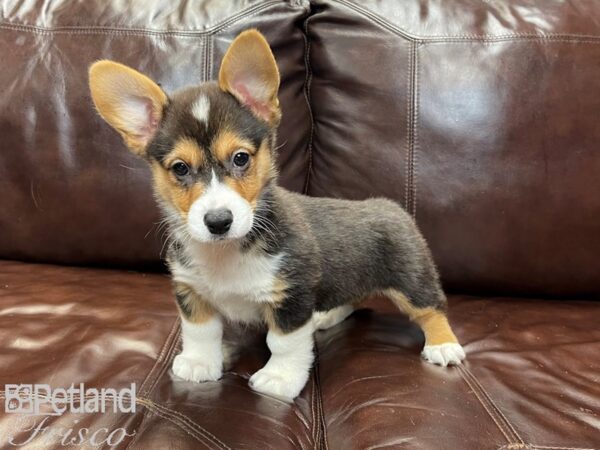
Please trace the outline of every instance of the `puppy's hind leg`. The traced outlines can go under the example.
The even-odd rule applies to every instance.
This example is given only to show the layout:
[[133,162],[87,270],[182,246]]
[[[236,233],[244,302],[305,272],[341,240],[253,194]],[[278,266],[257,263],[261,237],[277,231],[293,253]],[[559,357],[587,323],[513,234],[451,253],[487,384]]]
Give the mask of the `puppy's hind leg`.
[[351,303],[337,307],[333,308],[327,311],[317,311],[313,313],[313,321],[316,330],[325,330],[330,328],[340,323],[346,319],[354,311],[354,307]]
[[445,302],[443,295],[438,305],[422,307],[415,306],[402,292],[394,289],[389,289],[384,292],[402,311],[408,315],[410,319],[418,324],[424,332],[425,338],[425,345],[421,355],[427,362],[443,366],[460,364],[466,356],[464,351],[453,332],[448,322],[446,314],[444,310]]

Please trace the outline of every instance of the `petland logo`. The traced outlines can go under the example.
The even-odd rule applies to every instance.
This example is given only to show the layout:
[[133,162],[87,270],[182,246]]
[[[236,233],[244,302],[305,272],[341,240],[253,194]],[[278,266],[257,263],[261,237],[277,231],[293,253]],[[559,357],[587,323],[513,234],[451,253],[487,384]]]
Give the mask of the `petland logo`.
[[39,445],[41,440],[46,445],[59,443],[64,446],[68,446],[88,444],[94,447],[107,444],[112,447],[122,442],[124,438],[134,436],[136,432],[130,433],[124,428],[117,428],[112,431],[106,428],[100,428],[96,430],[78,427],[78,419],[73,421],[73,426],[69,427],[50,425],[50,418],[54,416],[60,416],[66,413],[77,414],[104,413],[108,412],[119,413],[136,413],[136,386],[133,382],[130,387],[119,390],[108,388],[97,389],[93,388],[86,389],[82,382],[77,387],[73,384],[68,388],[52,388],[46,384],[5,384],[5,412],[22,415],[31,419],[31,423],[20,428],[19,432],[26,432],[27,436],[18,438],[14,435],[9,437],[8,442],[13,446],[23,446],[35,442]]

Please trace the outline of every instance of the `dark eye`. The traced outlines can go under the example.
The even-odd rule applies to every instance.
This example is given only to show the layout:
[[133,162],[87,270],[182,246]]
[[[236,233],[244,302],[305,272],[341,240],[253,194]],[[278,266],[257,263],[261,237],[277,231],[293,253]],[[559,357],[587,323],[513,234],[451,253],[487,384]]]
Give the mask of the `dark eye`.
[[248,164],[250,157],[251,156],[247,153],[242,151],[238,151],[240,152],[235,153],[232,160],[234,166],[239,168],[243,168]]
[[182,177],[188,174],[189,172],[189,167],[183,162],[180,161],[175,163],[171,166],[172,171],[177,175],[177,176]]

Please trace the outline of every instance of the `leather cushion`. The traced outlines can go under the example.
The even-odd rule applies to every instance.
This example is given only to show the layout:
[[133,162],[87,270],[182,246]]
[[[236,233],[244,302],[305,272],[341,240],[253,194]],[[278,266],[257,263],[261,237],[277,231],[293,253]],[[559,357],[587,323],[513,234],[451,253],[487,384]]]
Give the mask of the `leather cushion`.
[[[180,352],[180,326],[169,277],[161,275],[109,270],[74,268],[0,261],[0,368],[0,385],[38,383],[67,388],[72,384],[84,383],[86,388],[125,388],[136,382],[137,409],[135,413],[78,414],[66,413],[45,423],[51,427],[89,428],[89,435],[105,427],[111,430],[122,427],[135,436],[124,439],[119,448],[203,448],[212,449],[249,448],[314,448],[314,442],[320,439],[320,420],[314,376],[294,405],[254,393],[247,385],[250,375],[262,367],[269,357],[263,334],[249,330],[238,340],[244,348],[239,361],[220,381],[200,384],[188,382],[175,377],[170,369],[174,355]],[[27,429],[36,418],[14,413],[0,415],[0,446],[4,447],[10,435],[20,442],[27,440],[31,434]],[[63,448],[55,437],[38,435],[29,445],[36,448]]]
[[598,411],[600,362],[596,356],[600,351],[600,331],[596,325],[600,318],[599,302],[453,296],[449,300],[449,320],[468,355],[464,365],[447,368],[436,367],[420,360],[418,356],[423,344],[422,332],[400,315],[389,300],[373,299],[338,327],[317,333],[317,345],[320,357],[320,384],[328,442],[331,448],[357,449],[386,447],[445,450],[576,448],[597,448],[600,444],[600,426]]

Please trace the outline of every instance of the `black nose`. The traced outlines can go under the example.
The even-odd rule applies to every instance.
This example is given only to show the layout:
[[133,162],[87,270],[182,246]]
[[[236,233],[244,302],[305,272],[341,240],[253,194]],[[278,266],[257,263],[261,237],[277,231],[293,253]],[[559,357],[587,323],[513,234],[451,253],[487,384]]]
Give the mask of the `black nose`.
[[221,235],[225,233],[230,229],[233,219],[233,215],[231,211],[227,209],[219,209],[207,212],[204,217],[204,222],[208,229],[211,233],[217,235]]

